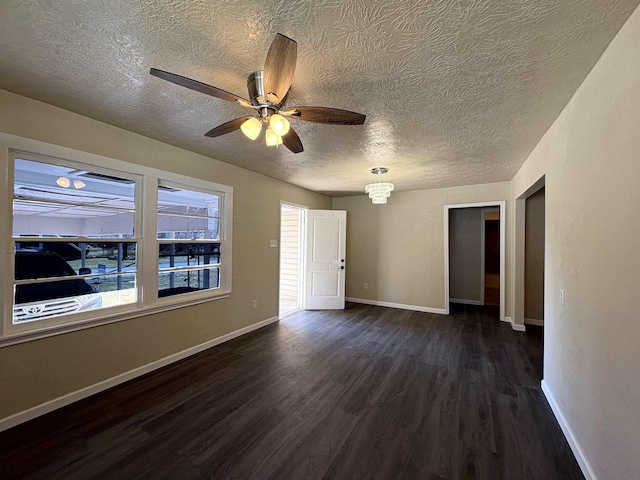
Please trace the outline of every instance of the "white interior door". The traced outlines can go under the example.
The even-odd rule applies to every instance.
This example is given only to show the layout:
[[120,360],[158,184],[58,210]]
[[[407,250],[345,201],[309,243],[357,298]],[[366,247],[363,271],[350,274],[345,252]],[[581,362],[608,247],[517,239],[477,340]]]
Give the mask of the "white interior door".
[[322,210],[308,210],[307,233],[305,299],[304,308],[309,310],[332,309],[344,309],[345,303],[345,291],[346,251],[346,211]]

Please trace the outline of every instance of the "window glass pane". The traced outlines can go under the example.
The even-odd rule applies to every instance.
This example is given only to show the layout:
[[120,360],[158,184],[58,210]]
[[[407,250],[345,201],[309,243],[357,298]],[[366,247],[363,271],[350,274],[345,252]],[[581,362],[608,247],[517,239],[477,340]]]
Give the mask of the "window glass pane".
[[159,251],[159,297],[163,297],[196,291],[219,288],[219,268],[208,268],[196,269],[192,267],[220,264],[220,243],[160,243],[158,247]]
[[47,241],[43,238],[43,241],[33,242],[15,242],[16,251],[15,266],[15,280],[21,280],[54,277],[72,275],[87,275],[102,276],[122,272],[136,272],[136,250],[137,244],[133,242],[107,242],[103,243],[59,242]]
[[218,228],[218,218],[212,218],[208,219],[183,216],[173,216],[160,214],[158,217],[158,239],[184,239],[189,240],[204,239],[217,240],[219,235]]
[[158,294],[159,298],[180,294],[210,289],[219,288],[219,267],[195,269],[172,271],[161,271],[159,275],[159,290]]
[[[33,302],[23,302],[19,301],[20,291],[16,292],[16,298],[13,311],[13,324],[29,322],[51,318],[78,312],[100,308],[102,305],[102,299],[100,293],[78,294],[75,286],[68,290],[73,291],[77,294],[70,296],[62,296],[58,298],[40,300]],[[73,280],[65,283],[83,282],[80,280]],[[39,285],[46,290],[47,283]],[[60,284],[61,282],[50,282]],[[18,285],[17,289],[22,288]]]
[[128,303],[132,303],[137,300],[136,279],[136,274],[125,274],[107,277],[109,281],[103,281],[97,284],[90,279],[87,281],[101,292],[102,300],[102,307],[106,307],[115,306]]
[[[15,267],[15,289],[13,322],[18,323],[54,317],[91,309],[103,308],[135,302],[137,298],[136,279],[136,243],[115,242],[111,243],[45,242],[16,242]],[[53,281],[38,282],[29,280],[47,279],[52,277],[57,279]]]
[[220,243],[176,243],[164,244],[159,244],[159,268],[161,269],[181,267],[201,265],[207,265],[218,264],[220,261]]
[[165,239],[175,238],[180,239],[219,239],[219,211],[221,195],[188,190],[160,185],[158,191],[158,238]]
[[134,236],[135,180],[68,167],[16,158],[15,165],[13,236],[24,236],[55,235],[62,236],[111,237]]

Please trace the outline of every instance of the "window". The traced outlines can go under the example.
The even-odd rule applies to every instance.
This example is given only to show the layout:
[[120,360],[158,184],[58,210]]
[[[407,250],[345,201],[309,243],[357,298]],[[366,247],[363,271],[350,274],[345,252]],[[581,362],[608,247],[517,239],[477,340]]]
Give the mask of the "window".
[[[152,310],[160,310],[216,298],[230,293],[230,221],[232,191],[230,187],[114,161],[120,169],[13,152],[9,159],[9,169],[13,174],[13,196],[11,212],[11,236],[2,238],[12,242],[14,253],[10,261],[11,281],[6,283],[13,289],[4,296],[12,303],[5,310],[3,336],[82,324],[88,322],[121,320]],[[143,218],[142,211],[157,211],[156,218]],[[157,267],[155,276],[143,264]]]
[[106,308],[135,302],[137,297],[136,278],[136,252],[138,242],[136,238],[136,177],[61,164],[53,165],[49,163],[16,157],[14,164],[13,237],[15,251],[13,319],[14,324],[47,320],[83,311]]
[[220,208],[224,194],[220,192],[209,192],[189,190],[161,181],[158,188],[157,216],[158,258],[159,277],[158,282],[158,296],[163,297],[220,288],[220,264],[221,250],[219,221],[220,217]]

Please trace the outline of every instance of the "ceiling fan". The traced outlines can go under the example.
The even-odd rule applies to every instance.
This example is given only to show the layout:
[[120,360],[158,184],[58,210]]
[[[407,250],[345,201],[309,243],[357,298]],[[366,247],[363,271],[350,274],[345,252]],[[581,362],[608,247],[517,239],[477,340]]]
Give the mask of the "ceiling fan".
[[213,86],[185,77],[151,67],[150,74],[181,86],[256,110],[256,114],[244,116],[219,125],[204,135],[208,137],[217,137],[240,129],[249,139],[256,140],[265,124],[265,139],[267,146],[283,144],[295,154],[303,151],[302,141],[290,125],[286,117],[311,122],[338,125],[360,125],[364,123],[366,116],[358,113],[334,108],[311,106],[284,107],[284,102],[292,82],[297,58],[297,42],[279,33],[275,37],[268,52],[264,69],[251,73],[247,80],[249,100]]

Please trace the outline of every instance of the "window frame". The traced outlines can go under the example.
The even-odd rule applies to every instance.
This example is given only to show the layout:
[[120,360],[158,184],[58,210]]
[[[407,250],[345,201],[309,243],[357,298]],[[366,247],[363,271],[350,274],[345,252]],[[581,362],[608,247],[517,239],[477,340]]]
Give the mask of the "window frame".
[[[157,298],[158,304],[169,304],[176,299],[184,298],[197,299],[224,294],[224,286],[231,282],[230,273],[230,268],[226,267],[224,262],[230,242],[226,242],[226,231],[228,226],[223,219],[226,219],[226,192],[219,190],[208,189],[185,184],[163,179],[158,179],[157,186],[162,186],[194,191],[201,193],[218,195],[220,199],[218,207],[218,234],[217,239],[163,239],[157,238],[159,233],[156,225],[156,229],[154,235],[156,243],[156,276],[158,277],[162,270],[159,267],[159,247],[161,244],[182,243],[201,243],[205,244],[216,243],[220,244],[220,259],[218,264],[210,266],[219,266],[219,287],[217,288],[168,296],[161,298]],[[158,217],[157,204],[156,199],[156,221]],[[158,287],[156,289],[156,296],[159,292]]]
[[[233,194],[233,187],[123,161],[0,133],[0,187],[6,194],[0,196],[0,230],[6,233],[0,235],[0,310],[4,319],[0,323],[0,347],[104,324],[111,323],[228,297],[231,293]],[[43,320],[13,324],[15,240],[13,230],[14,169],[17,158],[76,168],[83,167],[90,171],[134,179],[136,183],[134,233],[133,237],[125,240],[136,244],[137,265],[136,276],[137,302],[117,306],[79,312]],[[219,239],[214,242],[220,243],[220,288],[158,298],[158,284],[159,262],[157,231],[157,214],[158,188],[160,184],[220,195],[219,218]],[[122,238],[114,238],[109,241],[122,242]],[[26,240],[40,237],[21,237]],[[94,239],[103,242],[108,239]],[[86,243],[94,240],[91,236]],[[75,236],[70,241],[77,240]]]
[[[137,248],[141,246],[142,234],[142,191],[143,175],[82,163],[41,155],[9,150],[9,166],[11,173],[11,180],[9,184],[11,196],[11,201],[9,209],[9,247],[14,253],[8,261],[7,269],[10,274],[9,278],[11,291],[15,285],[15,281],[13,273],[15,268],[15,244],[19,242],[43,242],[75,243],[84,241],[86,243],[135,243]],[[116,237],[100,238],[85,237],[79,236],[67,237],[13,236],[13,208],[15,180],[15,159],[20,159],[70,168],[87,168],[93,173],[116,176],[134,181],[135,188],[134,201],[134,213],[133,236],[125,239]],[[107,308],[77,312],[71,314],[16,324],[13,323],[14,297],[10,294],[11,310],[10,316],[5,318],[4,331],[9,335],[20,334],[64,326],[70,324],[82,323],[97,317],[126,313],[142,307],[139,285],[139,268],[136,264],[136,277],[137,297],[136,301],[131,303]]]

